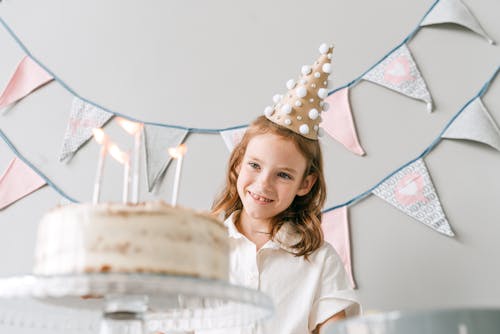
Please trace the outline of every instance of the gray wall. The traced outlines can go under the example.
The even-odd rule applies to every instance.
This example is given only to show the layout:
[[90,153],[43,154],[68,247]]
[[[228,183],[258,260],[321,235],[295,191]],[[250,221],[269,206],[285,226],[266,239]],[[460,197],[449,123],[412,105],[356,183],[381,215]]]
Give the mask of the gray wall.
[[[310,63],[317,55],[317,48],[322,41],[335,43],[332,87],[341,86],[358,76],[399,43],[418,23],[433,1],[340,1],[232,1],[226,0],[204,1],[22,1],[4,0],[0,5],[0,16],[6,20],[35,56],[79,94],[114,111],[142,120],[195,127],[220,128],[247,123],[262,112],[274,93],[283,91],[285,80],[297,75],[301,65]],[[350,207],[353,266],[361,300],[368,311],[463,306],[500,306],[500,270],[498,266],[499,244],[500,153],[485,145],[470,142],[442,141],[425,159],[449,220],[457,236],[451,239],[433,231],[373,196]],[[499,64],[500,49],[468,30],[452,25],[421,29],[409,45],[433,96],[436,108],[433,114],[426,113],[425,104],[370,83],[361,83],[352,89],[351,102],[360,140],[368,154],[364,157],[355,156],[329,137],[323,139],[329,193],[326,208],[341,203],[366,190],[404,163],[416,157],[431,143],[448,121],[478,90]],[[51,83],[0,115],[0,128],[23,154],[65,192],[80,201],[91,200],[98,147],[92,142],[83,147],[69,164],[60,164],[58,158],[72,96],[58,84]],[[52,188],[46,187],[0,212],[0,274],[6,276],[30,272],[36,225],[43,213],[61,202],[61,197]],[[193,134],[187,140],[188,152],[183,165],[179,204],[200,209],[208,209],[223,180],[228,153],[219,135]],[[492,38],[500,43],[500,3],[496,0],[464,0]],[[0,28],[0,83],[2,88],[23,53],[4,30]],[[108,158],[104,174],[103,200],[121,200],[121,167]],[[171,167],[157,193],[149,195],[142,186],[141,200],[170,199],[174,173]],[[491,86],[483,101],[496,120],[500,122],[499,78]],[[123,148],[132,141],[112,122],[105,129]],[[4,170],[13,155],[10,149],[0,140],[0,170]]]

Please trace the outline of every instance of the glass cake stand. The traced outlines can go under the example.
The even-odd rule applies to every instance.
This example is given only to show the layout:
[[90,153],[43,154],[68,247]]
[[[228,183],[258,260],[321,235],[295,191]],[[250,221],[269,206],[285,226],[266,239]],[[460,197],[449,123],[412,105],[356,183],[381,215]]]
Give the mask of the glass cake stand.
[[259,291],[227,283],[223,281],[171,275],[147,274],[96,273],[96,274],[46,276],[29,275],[0,278],[0,297],[4,303],[0,308],[0,324],[28,328],[41,328],[71,332],[83,332],[109,334],[176,333],[193,330],[236,327],[249,325],[271,316],[273,312],[273,305],[271,299]]

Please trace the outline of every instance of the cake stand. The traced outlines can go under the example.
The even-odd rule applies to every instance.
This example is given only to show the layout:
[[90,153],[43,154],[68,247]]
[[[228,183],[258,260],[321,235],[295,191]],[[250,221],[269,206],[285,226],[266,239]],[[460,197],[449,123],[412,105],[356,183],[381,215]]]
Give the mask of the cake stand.
[[0,278],[0,294],[4,307],[0,307],[0,324],[28,328],[42,328],[59,331],[110,334],[177,333],[201,329],[210,329],[249,326],[272,315],[273,305],[269,297],[258,291],[221,281],[173,275],[144,274],[97,273],[93,274],[46,276],[29,275]]

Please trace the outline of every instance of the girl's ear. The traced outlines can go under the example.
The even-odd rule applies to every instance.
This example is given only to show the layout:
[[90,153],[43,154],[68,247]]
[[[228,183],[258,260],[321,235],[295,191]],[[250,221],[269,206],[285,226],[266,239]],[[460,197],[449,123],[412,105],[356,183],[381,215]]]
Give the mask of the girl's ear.
[[309,193],[312,188],[317,180],[317,175],[313,174],[309,174],[303,180],[301,185],[297,191],[297,195],[299,196],[303,196]]

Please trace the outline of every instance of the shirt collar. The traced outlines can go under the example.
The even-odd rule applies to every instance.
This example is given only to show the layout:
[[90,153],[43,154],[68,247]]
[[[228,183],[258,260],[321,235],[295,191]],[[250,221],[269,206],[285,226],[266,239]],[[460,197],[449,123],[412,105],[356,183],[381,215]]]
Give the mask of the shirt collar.
[[[273,248],[277,249],[280,248],[290,253],[297,253],[296,249],[292,248],[293,245],[300,241],[300,236],[295,229],[291,223],[285,222],[278,231],[272,240],[268,241],[263,248]],[[236,239],[247,238],[239,232],[235,224],[234,219],[238,212],[234,212],[225,220],[224,224],[228,230],[229,237]]]

